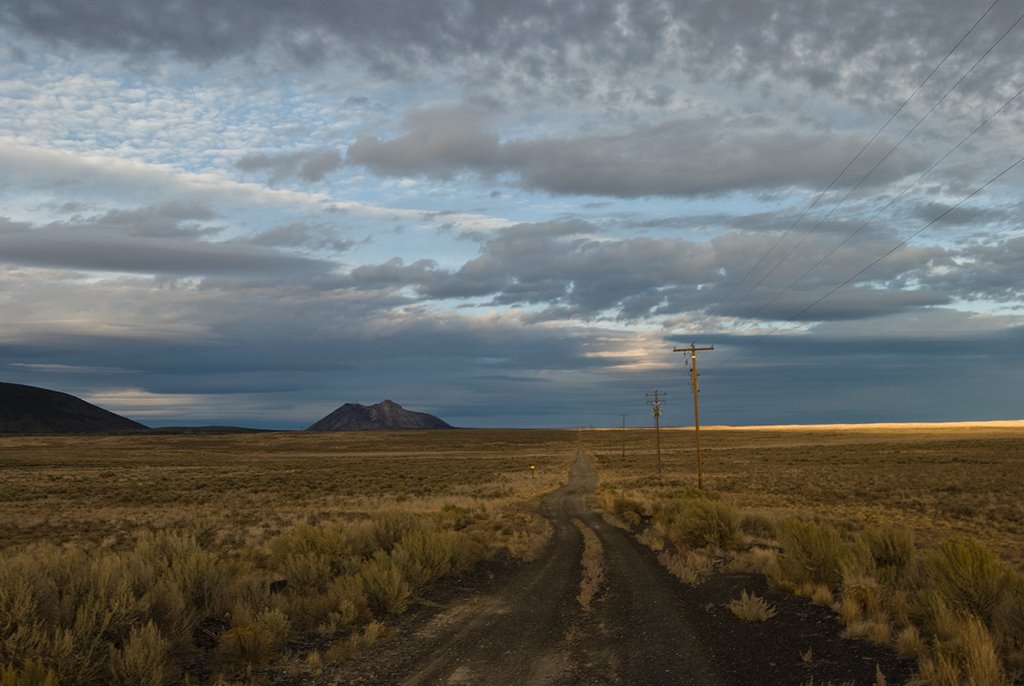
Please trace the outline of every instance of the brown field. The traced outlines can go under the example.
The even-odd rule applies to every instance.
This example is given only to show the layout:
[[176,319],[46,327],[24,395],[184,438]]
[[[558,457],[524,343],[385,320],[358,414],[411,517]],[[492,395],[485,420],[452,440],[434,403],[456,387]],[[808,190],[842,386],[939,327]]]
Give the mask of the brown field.
[[[1024,429],[1010,426],[917,427],[703,429],[702,434],[704,494],[695,492],[697,473],[692,430],[662,430],[661,474],[657,469],[654,430],[483,430],[377,433],[154,434],[110,437],[0,437],[0,682],[59,684],[263,684],[273,669],[301,675],[371,649],[422,588],[497,555],[528,559],[541,553],[552,526],[535,511],[538,498],[564,484],[578,454],[593,456],[600,480],[596,501],[622,517],[683,583],[697,584],[716,568],[765,572],[780,587],[807,595],[842,616],[848,636],[895,647],[904,657],[917,658],[925,683],[1008,683],[1024,673],[1024,584],[977,542],[1024,570]],[[602,586],[601,547],[590,540],[590,565],[585,551],[579,602],[587,606]],[[766,617],[760,598],[748,597],[750,607]]]
[[[57,543],[83,542],[117,548],[131,542],[139,530],[200,526],[215,532],[226,546],[259,542],[294,525],[391,509],[434,510],[449,502],[502,504],[531,498],[563,482],[581,432],[585,448],[595,456],[604,486],[650,496],[697,484],[692,429],[662,429],[663,476],[657,480],[653,429],[567,431],[487,430],[421,432],[320,434],[295,432],[221,435],[160,435],[101,437],[0,437],[0,550],[42,540]],[[1024,558],[1024,428],[983,426],[931,428],[702,429],[704,488],[720,492],[739,507],[774,514],[798,514],[824,518],[844,526],[905,523],[925,544],[960,534],[983,541],[1020,568]]]
[[[917,426],[726,429],[701,429],[704,487],[719,492],[742,509],[771,514],[820,518],[847,530],[882,525],[910,527],[920,544],[928,545],[959,535],[982,541],[1019,569],[1024,567],[1024,427],[1010,426]],[[603,486],[649,498],[698,483],[693,429],[661,430],[663,473],[657,480],[654,430],[625,430],[626,458],[622,458],[622,431],[614,430],[584,432],[585,444],[597,458]]]
[[[205,530],[223,549],[259,544],[296,524],[359,517],[385,510],[438,511],[445,504],[493,508],[532,499],[564,482],[575,447],[575,435],[554,431],[463,431],[425,432],[307,433],[297,432],[202,435],[165,434],[91,437],[0,437],[0,549],[41,541],[63,544],[76,542],[123,549],[143,530]],[[528,465],[538,466],[533,475]]]

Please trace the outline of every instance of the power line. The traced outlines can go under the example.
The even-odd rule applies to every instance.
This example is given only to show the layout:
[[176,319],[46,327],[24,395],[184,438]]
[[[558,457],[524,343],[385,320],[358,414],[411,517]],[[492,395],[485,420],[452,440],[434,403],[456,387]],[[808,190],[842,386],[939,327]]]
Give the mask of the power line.
[[714,371],[760,343],[786,325],[791,323],[845,286],[855,281],[858,276],[888,257],[943,219],[947,215],[976,196],[983,190],[1024,162],[1024,155],[1014,163],[977,187],[965,198],[949,208],[920,228],[912,233],[905,239],[859,270],[842,283],[829,291],[770,331],[718,363],[711,371]]
[[[862,185],[864,181],[880,167],[902,144],[934,111],[977,67],[1014,28],[1024,20],[1024,14],[1021,14],[1015,22],[1003,32],[1000,36],[974,63],[927,111],[889,150],[868,172],[864,174],[850,190],[809,230],[796,242],[782,258],[755,283],[747,293],[734,303],[734,307],[742,302],[753,293],[755,289],[780,267],[811,234]],[[781,295],[788,289],[783,289]]]
[[722,303],[726,303],[733,293],[768,256],[793,230],[808,213],[864,153],[885,129],[915,96],[992,10],[1000,0],[994,0],[985,11],[947,53],[925,78],[891,115],[842,170],[833,179],[826,188],[819,193],[812,202],[793,223],[741,278],[737,281],[723,298]]
[[1008,100],[984,120],[949,150],[934,162],[911,183],[900,192],[872,214],[856,229],[793,281],[749,316],[750,319],[756,319],[763,311],[796,285],[827,260],[871,223],[877,216],[894,204],[920,182],[927,175],[936,168],[993,119],[1008,107],[1015,100],[1024,93],[1024,86]]

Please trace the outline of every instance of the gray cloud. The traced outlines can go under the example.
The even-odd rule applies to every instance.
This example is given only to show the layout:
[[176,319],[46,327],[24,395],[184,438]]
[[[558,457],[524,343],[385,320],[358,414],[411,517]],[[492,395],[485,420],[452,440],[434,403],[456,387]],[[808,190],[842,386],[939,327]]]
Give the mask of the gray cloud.
[[[871,97],[882,97],[877,86],[919,77],[905,72],[907,63],[936,61],[981,12],[977,5],[950,1],[893,4],[876,0],[851,5],[840,0],[794,0],[768,5],[750,0],[711,0],[651,3],[644,0],[585,2],[528,0],[506,3],[382,0],[371,3],[341,3],[319,0],[296,4],[257,4],[235,0],[211,4],[194,0],[172,0],[147,6],[143,13],[132,0],[101,0],[84,4],[74,0],[9,0],[1,11],[6,24],[44,40],[68,43],[84,49],[119,51],[138,56],[170,52],[183,59],[204,63],[244,55],[275,44],[300,64],[320,63],[340,53],[355,56],[377,75],[414,79],[416,66],[462,63],[483,83],[496,80],[541,83],[554,75],[580,93],[600,87],[595,70],[613,75],[629,89],[628,73],[640,68],[683,70],[696,78],[757,82],[767,73],[805,82],[810,88],[852,88]],[[980,41],[996,35],[1013,9],[1000,7],[978,31]],[[636,96],[655,101],[665,92],[655,84],[636,89]]]
[[[182,238],[206,236],[220,232],[222,227],[207,225],[203,223],[216,219],[217,215],[209,208],[199,204],[179,202],[170,202],[134,209],[115,209],[94,217],[84,218],[80,215],[75,215],[66,225],[77,230],[107,232],[136,236],[145,236],[157,238]],[[59,228],[62,224],[54,224],[53,228]]]
[[1024,237],[1019,236],[982,244],[971,243],[953,252],[950,265],[945,269],[927,275],[923,280],[929,287],[954,294],[965,300],[988,300],[1004,303],[1024,303],[1024,281],[1021,276],[1024,272]]
[[322,181],[328,174],[341,168],[343,164],[340,153],[334,149],[316,149],[278,155],[255,154],[244,157],[236,162],[236,167],[243,171],[270,171],[270,183],[278,183],[290,177],[298,177],[309,182]]
[[324,249],[339,252],[347,251],[354,246],[354,241],[340,237],[336,228],[329,225],[314,225],[304,222],[292,222],[262,232],[241,242],[262,246],[304,248],[314,250]]
[[[497,305],[543,305],[547,311],[540,319],[589,319],[611,315],[628,321],[698,311],[727,316],[777,320],[821,321],[875,317],[950,303],[953,293],[933,287],[908,288],[909,281],[925,280],[935,267],[953,264],[953,255],[940,248],[904,247],[807,312],[801,312],[895,243],[891,238],[881,243],[875,235],[851,244],[791,288],[786,288],[834,244],[835,238],[811,237],[803,251],[755,289],[752,283],[723,301],[739,277],[748,271],[754,252],[750,237],[735,232],[704,243],[673,239],[603,237],[597,228],[581,221],[514,226],[477,237],[481,243],[479,255],[456,269],[443,269],[431,259],[407,264],[398,257],[380,265],[363,265],[353,270],[345,283],[360,289],[415,289],[423,299],[488,298]],[[760,240],[766,249],[774,239],[767,235]]]
[[321,273],[330,268],[329,263],[290,255],[263,247],[104,233],[86,228],[49,228],[0,233],[0,262],[46,267],[151,274],[201,275],[210,274],[286,274]]
[[[499,141],[498,135],[486,129],[486,118],[472,109],[449,106],[410,113],[403,122],[407,133],[385,142],[371,136],[359,138],[348,150],[347,162],[367,167],[379,174],[393,176],[423,175],[447,180],[462,170],[489,176],[504,172],[516,174],[524,187],[553,193],[636,197],[655,195],[678,196],[718,194],[739,190],[761,190],[803,186],[817,187],[853,158],[864,143],[858,134],[788,131],[750,121],[677,120],[653,126],[640,126],[621,134],[573,138]],[[904,176],[922,165],[922,158],[905,152],[869,178],[873,185]],[[869,167],[851,169],[844,179],[858,179]]]

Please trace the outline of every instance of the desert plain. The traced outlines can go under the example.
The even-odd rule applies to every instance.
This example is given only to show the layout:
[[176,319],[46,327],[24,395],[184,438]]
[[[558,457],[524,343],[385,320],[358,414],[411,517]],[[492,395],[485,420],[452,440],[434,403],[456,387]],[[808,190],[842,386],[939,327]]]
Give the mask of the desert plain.
[[[758,683],[768,669],[779,669],[776,683],[942,683],[941,661],[956,661],[955,675],[974,668],[941,647],[960,640],[943,635],[942,612],[960,622],[968,611],[952,604],[921,611],[918,590],[900,587],[898,608],[878,598],[891,590],[891,560],[867,556],[878,579],[851,581],[852,557],[837,561],[838,582],[773,563],[806,532],[825,532],[836,546],[912,548],[930,561],[966,541],[986,551],[982,564],[992,568],[1012,597],[1024,563],[1024,427],[1002,424],[703,428],[699,475],[693,429],[477,430],[330,433],[270,432],[216,434],[162,433],[116,436],[8,436],[0,438],[0,572],[8,586],[0,596],[0,629],[7,637],[0,665],[13,680],[34,671],[40,684],[146,683],[234,684],[471,683],[497,679],[496,663],[519,683]],[[703,654],[677,650],[687,637],[643,639],[655,656],[638,665],[638,647],[616,659],[616,645],[645,622],[614,608],[640,606],[646,593],[652,608],[676,607],[682,632],[705,636]],[[1022,637],[994,604],[990,646],[992,683],[1018,683]],[[542,608],[555,614],[516,620],[553,627],[544,648],[516,648],[518,630],[488,621]],[[16,579],[33,568],[53,586],[80,575],[76,607]],[[487,660],[439,637],[471,635],[508,646],[509,661]],[[713,536],[687,550],[679,512],[713,513]],[[721,646],[737,641],[763,645],[743,669]],[[115,595],[121,605],[88,621],[79,616],[82,599],[100,605]],[[722,610],[741,588],[751,601],[752,618]],[[650,662],[671,653],[672,680]],[[860,656],[854,643],[885,654]],[[140,683],[149,659],[156,675]],[[927,625],[910,630],[914,616]]]

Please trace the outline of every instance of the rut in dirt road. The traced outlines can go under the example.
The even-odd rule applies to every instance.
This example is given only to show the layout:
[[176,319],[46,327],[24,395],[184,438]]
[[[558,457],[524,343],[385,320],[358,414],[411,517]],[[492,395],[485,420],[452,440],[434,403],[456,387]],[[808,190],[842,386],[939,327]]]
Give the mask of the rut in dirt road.
[[[553,536],[541,559],[518,568],[496,591],[452,605],[419,629],[399,639],[361,671],[339,683],[421,686],[440,684],[512,684],[534,686],[580,684],[725,684],[715,673],[674,593],[678,585],[651,558],[642,556],[627,533],[608,526],[587,507],[586,499],[597,486],[597,475],[589,459],[581,454],[573,467],[568,484],[541,500],[539,511],[553,526]],[[583,537],[578,526],[588,527],[596,533],[603,549],[604,575],[593,610],[584,612],[579,599]]]
[[[463,593],[417,623],[407,622],[398,637],[378,645],[372,653],[354,661],[337,664],[303,686],[437,685],[534,686],[604,685],[615,686],[799,686],[810,683],[875,684],[880,663],[903,684],[913,667],[882,648],[839,638],[841,629],[831,611],[787,594],[769,591],[763,575],[718,573],[698,587],[683,586],[628,532],[609,525],[587,506],[587,498],[597,487],[597,475],[589,458],[579,453],[567,485],[543,498],[538,510],[552,524],[553,536],[540,559],[504,569],[474,593]],[[725,607],[745,589],[767,596],[781,611],[770,623],[739,622]],[[600,578],[593,600],[580,594],[584,572],[584,534],[589,541],[587,557],[600,559],[599,569],[591,578]]]

